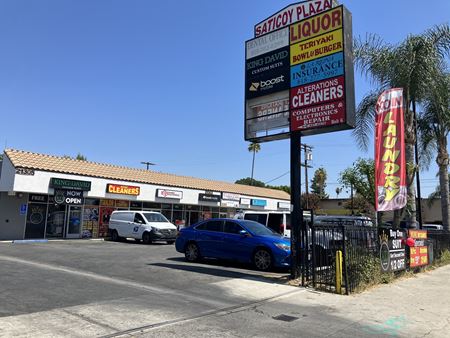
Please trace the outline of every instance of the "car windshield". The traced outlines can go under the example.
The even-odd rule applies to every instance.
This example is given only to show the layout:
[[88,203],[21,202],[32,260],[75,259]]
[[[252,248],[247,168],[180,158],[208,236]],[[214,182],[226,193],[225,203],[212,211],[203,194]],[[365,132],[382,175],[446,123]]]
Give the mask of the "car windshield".
[[166,223],[169,222],[162,214],[156,213],[143,213],[148,222],[162,222]]
[[241,223],[248,231],[257,236],[280,236],[279,234],[272,231],[272,230],[261,224],[253,221],[242,221]]

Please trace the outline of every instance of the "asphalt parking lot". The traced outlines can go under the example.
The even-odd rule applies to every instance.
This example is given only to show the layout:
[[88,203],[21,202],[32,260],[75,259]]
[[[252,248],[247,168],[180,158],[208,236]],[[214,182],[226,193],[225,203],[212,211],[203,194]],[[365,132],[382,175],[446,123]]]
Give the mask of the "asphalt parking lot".
[[[288,272],[284,271],[262,273],[249,267],[227,262],[208,261],[194,264],[185,262],[184,256],[176,251],[174,245],[160,244],[147,245],[131,241],[121,242],[77,240],[22,244],[0,243],[0,273],[1,277],[0,308],[0,335],[9,335],[7,323],[14,322],[25,330],[39,330],[43,328],[27,326],[33,316],[44,313],[51,314],[61,326],[61,317],[70,316],[64,327],[64,334],[73,325],[80,325],[80,321],[91,323],[96,331],[83,333],[99,335],[116,334],[145,324],[162,322],[183,316],[197,314],[232,307],[267,298],[286,292],[293,288],[282,284],[287,280]],[[45,335],[45,330],[34,332]],[[261,289],[261,285],[267,285],[267,290]],[[137,317],[132,313],[140,313]]]

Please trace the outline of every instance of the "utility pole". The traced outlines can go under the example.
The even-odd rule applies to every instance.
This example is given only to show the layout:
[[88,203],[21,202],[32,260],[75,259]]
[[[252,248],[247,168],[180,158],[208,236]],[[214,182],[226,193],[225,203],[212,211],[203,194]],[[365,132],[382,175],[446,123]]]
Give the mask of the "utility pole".
[[305,200],[306,209],[309,209],[309,198],[308,173],[308,168],[312,168],[312,166],[308,165],[308,161],[312,160],[311,154],[312,156],[312,147],[306,144],[301,144],[302,149],[303,147],[304,155],[304,164],[300,165],[303,166],[305,170],[305,192],[306,202]]
[[152,165],[156,165],[154,163],[150,162],[143,162],[145,161],[142,162],[140,163],[146,165],[146,170],[149,170],[149,166]]

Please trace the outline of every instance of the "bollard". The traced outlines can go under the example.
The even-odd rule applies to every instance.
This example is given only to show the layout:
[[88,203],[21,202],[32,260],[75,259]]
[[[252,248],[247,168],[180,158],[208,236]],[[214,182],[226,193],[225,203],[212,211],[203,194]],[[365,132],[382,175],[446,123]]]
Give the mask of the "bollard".
[[338,250],[337,252],[336,250],[336,270],[335,274],[336,282],[336,291],[338,294],[342,294],[342,276],[343,278],[342,271],[342,261],[343,263],[342,255],[342,251]]

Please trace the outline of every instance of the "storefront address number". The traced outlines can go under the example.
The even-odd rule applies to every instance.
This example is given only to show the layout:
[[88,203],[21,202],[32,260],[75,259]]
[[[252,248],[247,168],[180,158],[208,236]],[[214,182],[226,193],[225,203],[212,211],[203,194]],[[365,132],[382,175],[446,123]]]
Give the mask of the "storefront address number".
[[34,176],[35,172],[33,169],[21,168],[16,168],[16,174],[21,175],[27,175]]

